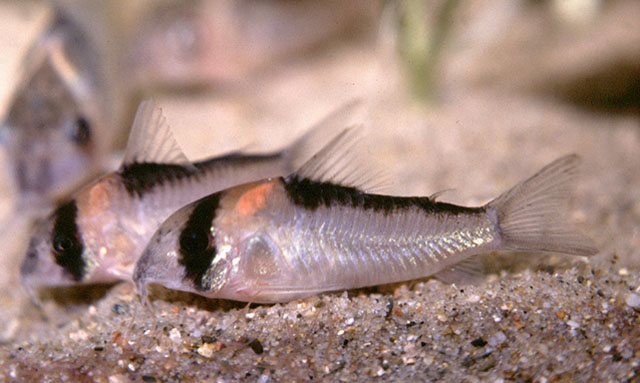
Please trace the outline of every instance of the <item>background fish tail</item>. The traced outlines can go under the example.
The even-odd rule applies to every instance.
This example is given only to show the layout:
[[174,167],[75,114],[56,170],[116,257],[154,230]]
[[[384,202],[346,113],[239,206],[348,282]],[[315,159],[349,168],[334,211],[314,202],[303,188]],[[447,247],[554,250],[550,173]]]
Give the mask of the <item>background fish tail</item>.
[[528,179],[518,184],[488,204],[487,209],[488,213],[494,215],[502,235],[503,244],[501,248],[519,251],[545,251],[587,256],[595,254],[597,250],[590,239],[579,233],[566,219],[567,202],[580,159],[577,155],[567,155],[553,162]]

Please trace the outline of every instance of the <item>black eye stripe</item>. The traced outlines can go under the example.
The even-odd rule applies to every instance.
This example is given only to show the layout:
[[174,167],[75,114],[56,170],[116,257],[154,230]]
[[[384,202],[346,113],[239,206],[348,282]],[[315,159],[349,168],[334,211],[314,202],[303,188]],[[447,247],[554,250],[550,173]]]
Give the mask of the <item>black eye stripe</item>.
[[83,245],[76,222],[77,214],[77,203],[73,200],[60,206],[53,214],[55,218],[52,232],[51,241],[56,263],[72,276],[75,281],[80,281],[84,278],[86,264],[82,257]]
[[203,230],[192,231],[192,230],[185,229],[181,234],[180,239],[180,247],[184,253],[200,253],[206,250],[210,246],[211,242],[210,237],[212,236],[207,231]]
[[208,290],[210,287],[204,278],[216,254],[216,250],[214,240],[211,235],[210,229],[219,205],[220,192],[199,201],[192,212],[183,230],[180,235],[180,254],[179,263],[185,267],[185,274],[184,279],[188,279],[192,280],[195,287],[200,290]]

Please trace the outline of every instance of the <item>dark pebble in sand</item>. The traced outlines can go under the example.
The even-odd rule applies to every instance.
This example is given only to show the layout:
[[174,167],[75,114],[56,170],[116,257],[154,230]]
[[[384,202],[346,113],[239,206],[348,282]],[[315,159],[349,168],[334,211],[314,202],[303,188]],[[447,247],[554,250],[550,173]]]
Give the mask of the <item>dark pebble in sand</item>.
[[128,306],[117,303],[115,304],[114,304],[112,308],[113,312],[117,314],[118,315],[122,315],[128,312]]
[[263,353],[263,347],[261,343],[258,339],[254,339],[249,345],[254,352],[259,355]]
[[480,348],[481,347],[483,347],[488,343],[481,337],[474,339],[471,343],[472,346]]
[[201,338],[202,342],[205,343],[214,343],[216,340],[216,338],[212,336],[204,335]]

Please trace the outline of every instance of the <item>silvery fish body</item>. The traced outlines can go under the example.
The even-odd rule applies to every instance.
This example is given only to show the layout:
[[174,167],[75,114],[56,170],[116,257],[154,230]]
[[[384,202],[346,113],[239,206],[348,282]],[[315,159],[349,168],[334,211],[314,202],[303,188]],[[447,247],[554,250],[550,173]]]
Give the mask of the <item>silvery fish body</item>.
[[182,154],[166,125],[161,111],[149,102],[144,102],[139,109],[130,137],[124,161],[120,169],[101,178],[83,188],[67,202],[61,205],[45,220],[37,224],[21,269],[23,284],[31,290],[40,287],[106,282],[130,279],[137,258],[160,223],[181,206],[216,191],[264,177],[286,174],[306,160],[307,145],[312,145],[325,134],[329,123],[325,120],[282,151],[258,155],[230,154],[192,163]]
[[463,277],[474,255],[498,250],[558,252],[588,256],[596,252],[590,241],[568,227],[562,216],[568,183],[576,170],[577,156],[571,155],[557,160],[533,176],[484,206],[471,208],[440,202],[428,197],[397,197],[366,193],[355,187],[341,185],[328,175],[337,165],[323,166],[324,156],[315,157],[299,171],[286,177],[268,179],[232,188],[204,198],[176,212],[160,226],[136,265],[134,279],[142,295],[146,297],[148,283],[158,283],[168,288],[192,292],[209,297],[261,303],[283,302],[323,292],[384,284],[446,273]]

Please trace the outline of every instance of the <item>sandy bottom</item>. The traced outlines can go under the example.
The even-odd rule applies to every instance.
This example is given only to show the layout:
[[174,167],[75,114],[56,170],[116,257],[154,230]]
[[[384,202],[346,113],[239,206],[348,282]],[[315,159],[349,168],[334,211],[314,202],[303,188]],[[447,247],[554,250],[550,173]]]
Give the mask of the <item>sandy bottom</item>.
[[[487,266],[487,281],[479,285],[457,286],[430,279],[355,291],[331,293],[285,304],[248,306],[155,288],[152,294],[153,315],[139,303],[132,284],[65,289],[43,292],[43,309],[36,308],[19,284],[19,265],[27,242],[28,224],[15,222],[5,228],[0,274],[0,381],[87,382],[365,381],[620,382],[637,380],[640,373],[640,203],[640,121],[636,114],[616,114],[565,104],[522,85],[490,86],[454,82],[449,72],[433,106],[423,106],[407,96],[400,71],[385,51],[366,45],[345,45],[334,48],[331,52],[266,73],[237,90],[184,95],[156,94],[187,155],[193,159],[242,147],[258,150],[280,147],[331,110],[354,98],[362,99],[366,128],[365,147],[373,168],[384,169],[390,176],[389,194],[426,195],[453,187],[439,199],[466,205],[480,205],[563,154],[578,153],[584,161],[571,203],[571,220],[595,241],[601,252],[590,259],[546,254],[492,254],[482,257]],[[0,40],[8,48],[10,38]],[[3,67],[3,79],[10,72]]]

